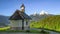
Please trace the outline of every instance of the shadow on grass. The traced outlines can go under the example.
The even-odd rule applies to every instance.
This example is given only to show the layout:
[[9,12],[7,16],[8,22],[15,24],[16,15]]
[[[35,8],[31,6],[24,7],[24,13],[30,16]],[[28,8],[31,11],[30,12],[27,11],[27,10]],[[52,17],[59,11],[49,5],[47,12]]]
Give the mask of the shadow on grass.
[[[60,33],[60,31],[53,30],[51,29],[44,28],[42,29],[50,31]],[[39,28],[37,29],[41,29],[43,28]]]

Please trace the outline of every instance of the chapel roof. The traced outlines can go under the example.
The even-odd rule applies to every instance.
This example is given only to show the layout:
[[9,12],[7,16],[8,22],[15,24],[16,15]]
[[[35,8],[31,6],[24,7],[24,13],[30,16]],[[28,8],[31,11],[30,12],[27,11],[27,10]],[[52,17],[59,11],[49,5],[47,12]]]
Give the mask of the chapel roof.
[[26,19],[30,19],[32,18],[25,13],[26,12],[21,12],[20,10],[16,10],[14,14],[8,19],[13,20],[17,20]]

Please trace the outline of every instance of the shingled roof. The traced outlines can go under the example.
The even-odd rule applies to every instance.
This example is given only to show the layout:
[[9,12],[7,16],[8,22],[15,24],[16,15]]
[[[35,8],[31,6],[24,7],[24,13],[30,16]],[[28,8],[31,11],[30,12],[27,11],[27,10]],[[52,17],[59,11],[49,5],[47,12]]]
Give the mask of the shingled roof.
[[14,14],[8,19],[13,20],[17,20],[26,19],[30,19],[32,18],[25,13],[26,12],[21,12],[20,10],[16,10]]

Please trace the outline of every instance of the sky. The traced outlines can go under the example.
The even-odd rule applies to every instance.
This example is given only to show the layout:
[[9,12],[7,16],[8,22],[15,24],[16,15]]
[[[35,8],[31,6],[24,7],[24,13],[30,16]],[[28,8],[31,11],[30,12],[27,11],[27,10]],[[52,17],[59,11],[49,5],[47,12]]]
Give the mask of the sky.
[[35,12],[39,13],[43,10],[49,13],[50,14],[56,14],[54,15],[60,14],[60,0],[0,0],[0,15],[11,16],[17,9],[20,10],[20,7],[23,3],[25,6],[25,13],[29,15],[33,14]]

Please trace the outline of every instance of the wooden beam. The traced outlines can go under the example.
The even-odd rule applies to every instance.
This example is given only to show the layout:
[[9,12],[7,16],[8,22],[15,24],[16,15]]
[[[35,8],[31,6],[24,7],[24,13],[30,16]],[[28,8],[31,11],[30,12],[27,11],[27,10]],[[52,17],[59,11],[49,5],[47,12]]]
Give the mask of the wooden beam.
[[24,18],[22,21],[22,30],[24,30]]

